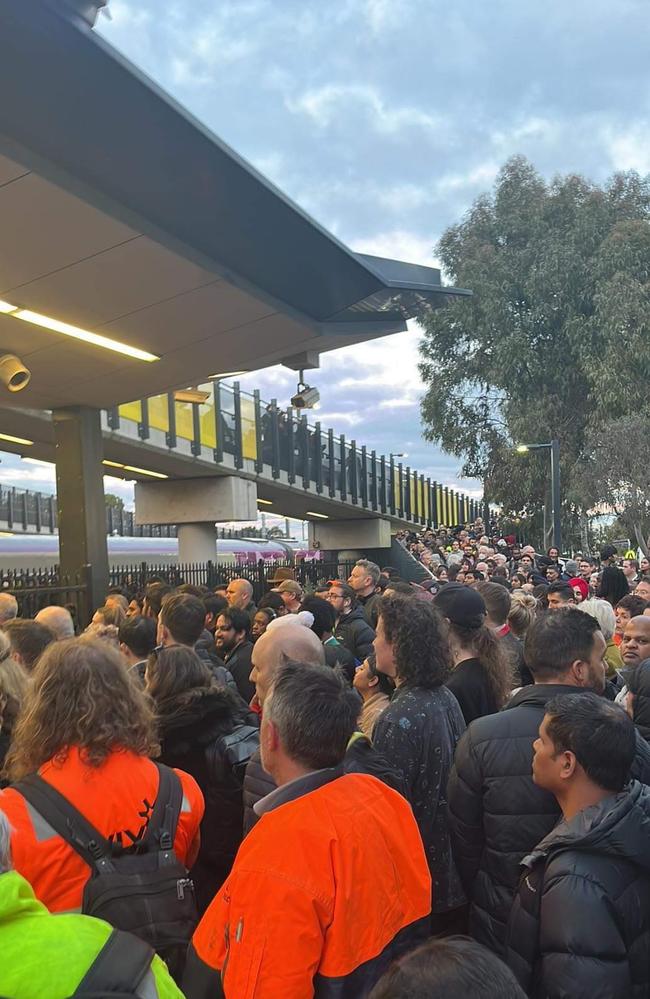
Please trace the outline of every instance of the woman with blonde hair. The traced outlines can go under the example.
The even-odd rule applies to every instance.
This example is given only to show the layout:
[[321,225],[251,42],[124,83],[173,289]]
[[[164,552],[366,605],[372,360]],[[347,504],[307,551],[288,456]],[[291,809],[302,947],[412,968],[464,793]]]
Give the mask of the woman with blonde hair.
[[537,599],[531,594],[520,590],[512,592],[511,606],[507,621],[513,634],[518,639],[523,641],[528,630],[534,621],[538,612],[539,606]]
[[[146,832],[158,792],[161,773],[149,757],[159,752],[151,703],[119,653],[104,642],[87,638],[55,642],[46,649],[34,670],[4,768],[13,782],[35,773],[62,796],[112,844],[128,851],[138,844]],[[30,882],[38,899],[53,913],[80,909],[91,868],[61,835],[43,835],[43,819],[17,788],[10,787],[0,793],[0,809],[8,816],[12,829],[12,854],[16,870]],[[182,785],[183,803],[176,828],[174,848],[180,862],[190,867],[198,849],[198,831],[203,812],[203,797],[192,776],[175,771]]]

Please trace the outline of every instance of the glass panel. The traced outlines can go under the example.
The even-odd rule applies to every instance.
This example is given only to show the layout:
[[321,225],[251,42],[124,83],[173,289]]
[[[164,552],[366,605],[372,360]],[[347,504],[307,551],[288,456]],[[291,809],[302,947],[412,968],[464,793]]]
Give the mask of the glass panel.
[[400,491],[400,484],[399,469],[395,466],[394,477],[394,481],[393,485],[394,489],[394,498],[395,506],[396,510],[400,511],[402,507]]
[[221,447],[224,452],[233,455],[235,454],[235,432],[234,409],[234,396],[232,387],[222,383],[220,389],[221,410],[219,420],[219,426],[221,434]]
[[409,486],[410,504],[410,508],[411,516],[415,516],[415,509],[416,505],[415,500],[415,477],[413,473],[409,474]]
[[168,399],[167,394],[161,395],[149,398],[148,402],[149,412],[149,421],[150,427],[167,433],[169,430],[169,422]]
[[141,401],[137,401],[121,405],[118,410],[120,418],[131,420],[139,423],[142,419],[142,412]]
[[193,419],[192,404],[175,401],[176,436],[192,442],[194,436],[193,429]]
[[244,458],[255,460],[257,456],[256,428],[254,399],[251,397],[242,393],[240,397],[241,407],[242,443],[242,454]]

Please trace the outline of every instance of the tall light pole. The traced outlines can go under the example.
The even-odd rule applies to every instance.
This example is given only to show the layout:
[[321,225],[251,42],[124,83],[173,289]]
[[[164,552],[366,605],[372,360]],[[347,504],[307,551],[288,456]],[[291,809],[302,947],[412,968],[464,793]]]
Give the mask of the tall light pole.
[[553,528],[553,544],[561,554],[562,549],[561,526],[561,502],[560,479],[560,444],[559,439],[555,438],[548,443],[528,444],[521,444],[516,447],[516,451],[522,454],[537,450],[549,450],[551,462],[552,510]]

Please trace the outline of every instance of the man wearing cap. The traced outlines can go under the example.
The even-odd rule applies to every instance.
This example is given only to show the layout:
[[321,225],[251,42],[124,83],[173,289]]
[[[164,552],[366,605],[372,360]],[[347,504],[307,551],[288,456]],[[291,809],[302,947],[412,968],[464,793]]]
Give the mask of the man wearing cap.
[[295,580],[295,573],[292,568],[284,567],[277,567],[273,576],[267,579],[267,583],[273,587],[277,587],[286,580]]
[[296,580],[286,579],[277,586],[277,591],[281,596],[289,614],[297,614],[300,610],[303,597],[303,591],[300,585]]

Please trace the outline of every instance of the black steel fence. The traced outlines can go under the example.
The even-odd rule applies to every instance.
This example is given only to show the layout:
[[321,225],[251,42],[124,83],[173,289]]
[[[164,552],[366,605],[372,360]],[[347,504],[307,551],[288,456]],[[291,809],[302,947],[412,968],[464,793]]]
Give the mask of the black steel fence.
[[333,578],[347,579],[355,562],[316,561],[278,561],[268,562],[260,560],[255,564],[239,564],[212,562],[171,565],[157,565],[145,562],[135,565],[114,566],[110,571],[110,586],[120,587],[133,594],[143,590],[148,583],[158,580],[174,586],[189,584],[213,588],[220,584],[226,584],[235,578],[246,578],[251,582],[254,592],[254,600],[258,601],[274,584],[270,581],[279,569],[293,572],[292,578],[296,579],[304,589],[309,591]]
[[87,566],[81,574],[74,576],[61,576],[58,567],[38,569],[10,569],[0,568],[0,592],[8,592],[14,595],[18,602],[18,613],[20,617],[30,618],[35,616],[42,608],[53,605],[64,606],[68,608],[77,624],[84,626],[88,623],[92,611],[88,603],[90,566]]
[[[188,584],[213,588],[222,583],[226,584],[234,578],[247,578],[252,584],[256,602],[271,588],[278,569],[289,571],[307,592],[334,578],[347,579],[355,562],[320,561],[280,561],[268,562],[260,560],[253,564],[240,564],[211,562],[175,565],[158,565],[145,562],[114,567],[109,572],[109,586],[122,588],[131,596],[143,591],[147,584],[157,580],[166,582],[173,586]],[[18,600],[20,617],[32,617],[43,607],[55,604],[68,607],[81,627],[87,624],[94,609],[88,605],[90,566],[78,577],[61,576],[59,566],[41,569],[0,569],[0,591],[12,593]]]

